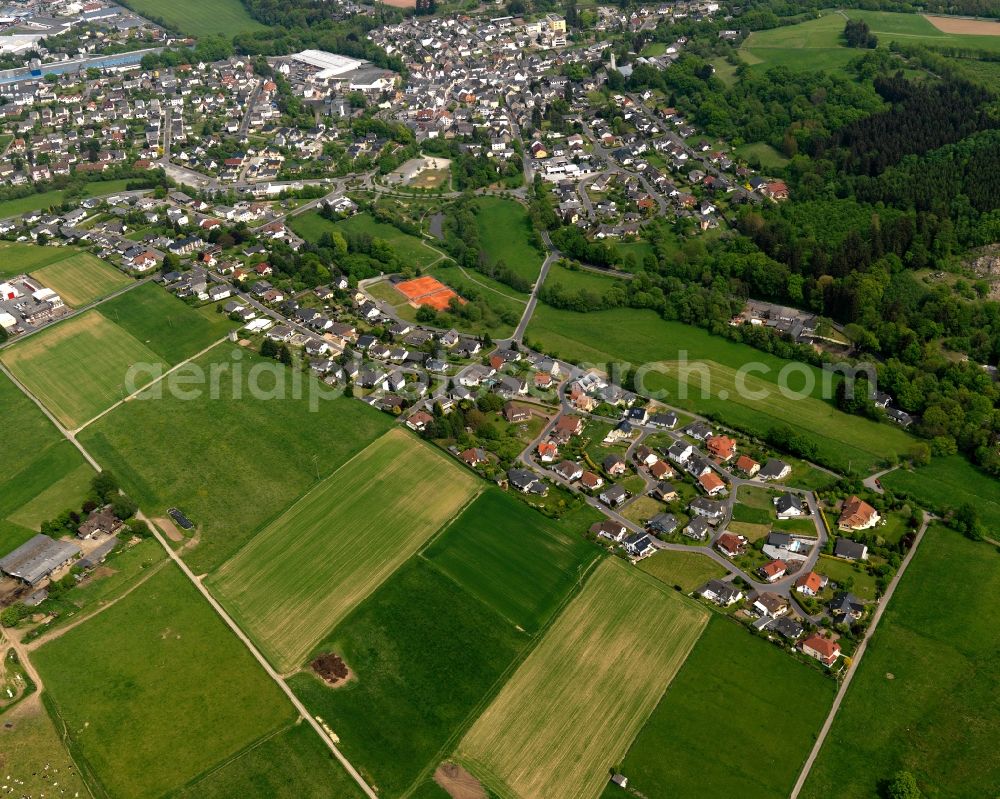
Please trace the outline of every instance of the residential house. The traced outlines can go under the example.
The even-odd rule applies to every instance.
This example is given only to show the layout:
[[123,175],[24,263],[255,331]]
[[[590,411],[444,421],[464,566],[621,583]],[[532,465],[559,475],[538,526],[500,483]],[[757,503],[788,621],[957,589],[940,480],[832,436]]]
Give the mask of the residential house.
[[767,582],[772,583],[784,577],[787,572],[787,565],[783,560],[778,559],[767,562],[757,570],[764,578]]
[[774,503],[778,519],[786,519],[797,518],[807,514],[808,509],[803,498],[799,495],[787,492],[774,499]]
[[812,657],[827,666],[832,667],[841,654],[841,649],[838,643],[830,639],[824,637],[818,633],[814,633],[802,641],[800,645],[801,651],[808,656]]
[[758,478],[765,481],[779,481],[787,477],[791,471],[791,467],[786,463],[780,460],[771,458],[765,464],[759,471]]
[[795,582],[795,590],[803,595],[813,597],[818,595],[828,583],[828,578],[811,570],[810,572],[798,578]]
[[599,495],[599,500],[609,507],[617,507],[624,503],[628,497],[628,493],[621,485],[611,485],[602,491]]
[[776,618],[784,615],[789,612],[790,606],[788,600],[784,597],[772,592],[765,591],[760,593],[754,600],[752,604],[753,609],[761,616]]
[[718,550],[728,557],[734,558],[742,554],[747,544],[747,540],[744,536],[735,534],[728,532],[724,532],[715,540],[715,545]]
[[736,468],[751,478],[755,477],[761,470],[761,466],[758,462],[746,455],[740,455],[735,464]]
[[834,552],[834,556],[837,557],[855,561],[863,561],[868,559],[868,550],[867,546],[858,542],[845,538],[838,538],[835,543]]
[[730,583],[715,579],[712,579],[700,590],[699,595],[722,607],[729,607],[742,599],[743,595],[742,591]]
[[879,522],[881,517],[875,508],[855,495],[853,495],[844,502],[838,522],[839,530],[860,530],[869,529]]

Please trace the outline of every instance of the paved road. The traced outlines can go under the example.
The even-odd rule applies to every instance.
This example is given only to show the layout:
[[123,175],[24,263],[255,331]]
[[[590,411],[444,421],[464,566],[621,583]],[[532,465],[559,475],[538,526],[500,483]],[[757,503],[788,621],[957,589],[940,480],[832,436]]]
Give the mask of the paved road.
[[561,253],[553,246],[548,231],[543,231],[541,237],[548,254],[542,264],[539,275],[533,287],[528,303],[516,328],[512,340],[520,344],[523,340],[524,334],[529,324],[534,311],[537,305],[538,295],[552,264],[561,257]]
[[897,585],[908,567],[920,543],[933,516],[925,512],[923,522],[915,538],[912,546],[904,558],[898,570],[887,588],[886,592],[879,602],[863,640],[856,650],[851,666],[841,684],[832,706],[791,793],[790,799],[797,799],[823,746],[844,698],[857,671],[861,660],[881,618],[893,595]]

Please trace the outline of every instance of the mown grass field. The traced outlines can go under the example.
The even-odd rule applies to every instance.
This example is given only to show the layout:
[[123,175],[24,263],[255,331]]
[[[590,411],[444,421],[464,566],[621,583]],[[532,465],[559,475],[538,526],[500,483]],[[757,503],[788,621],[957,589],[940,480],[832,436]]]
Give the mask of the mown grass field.
[[638,567],[643,571],[655,577],[669,587],[679,586],[683,592],[691,592],[712,579],[722,578],[727,574],[727,570],[710,558],[702,554],[664,550],[640,561]]
[[170,564],[116,604],[32,653],[45,684],[47,698],[69,733],[71,750],[96,776],[107,793],[119,797],[158,797],[237,753],[268,733],[293,721],[294,710],[285,697],[177,568]]
[[482,197],[477,200],[478,211],[477,218],[481,251],[489,263],[502,261],[517,274],[532,283],[537,279],[545,256],[533,245],[533,231],[526,208],[516,201],[497,197]]
[[209,583],[238,620],[251,632],[271,661],[283,672],[298,666],[325,635],[475,496],[480,487],[474,475],[435,449],[397,427],[368,446],[269,525],[214,574]]
[[[150,516],[160,516],[173,505],[182,509],[201,529],[200,544],[185,553],[185,560],[199,573],[213,571],[247,542],[261,526],[280,515],[289,505],[391,426],[391,418],[352,399],[341,397],[318,400],[313,411],[310,405],[311,378],[305,378],[301,393],[294,394],[290,370],[277,370],[288,390],[259,395],[250,391],[250,374],[255,365],[271,363],[247,351],[224,346],[213,349],[193,362],[207,372],[219,371],[215,399],[206,385],[203,395],[191,401],[164,391],[161,398],[127,402],[84,430],[79,438],[105,469],[113,471]],[[275,384],[261,377],[260,387],[270,390]],[[141,397],[156,397],[155,387]]]
[[155,21],[161,21],[185,34],[196,37],[217,34],[230,38],[237,33],[263,30],[264,26],[252,18],[244,5],[238,0],[172,0],[167,4],[154,0],[126,0],[125,5]]
[[323,233],[338,230],[344,233],[365,234],[384,241],[395,251],[401,262],[405,265],[425,268],[440,258],[438,254],[424,245],[418,237],[407,234],[390,224],[378,221],[368,213],[361,213],[336,222],[325,219],[317,211],[310,211],[290,218],[289,224],[296,233],[308,241],[317,241]]
[[41,246],[16,242],[0,241],[0,277],[7,277],[25,273],[32,274],[48,265],[62,260],[79,251],[74,249],[52,246]]
[[649,577],[616,559],[605,560],[544,636],[459,744],[456,755],[489,788],[503,795],[542,796],[553,799],[597,796],[608,779],[608,770],[618,762],[692,649],[707,620],[708,614]]
[[[75,495],[72,485],[77,470],[85,467],[85,461],[77,449],[60,434],[36,405],[23,394],[6,375],[0,373],[0,401],[4,422],[17,435],[8,435],[4,443],[4,456],[0,461],[0,554],[5,554],[31,536],[34,524],[76,505],[85,495]],[[40,500],[46,494],[50,502]]]
[[[38,529],[42,522],[52,519],[64,510],[79,510],[83,502],[88,495],[95,472],[89,464],[81,462],[77,466],[62,476],[58,476],[62,469],[46,475],[46,482],[52,482],[33,498],[9,514],[7,518],[12,522],[34,530]],[[74,453],[79,454],[67,441],[65,447],[59,447],[70,461],[76,460]]]
[[1000,660],[996,632],[1000,619],[996,597],[1000,589],[1000,556],[995,547],[970,541],[941,525],[930,526],[880,622],[801,795],[809,799],[835,794],[850,799],[879,795],[879,784],[901,770],[912,772],[925,796],[947,799],[975,796],[996,796],[1000,790],[1000,761],[996,756],[996,743],[1000,738],[1000,709],[996,690],[1000,680]]
[[768,170],[780,170],[789,163],[789,159],[772,146],[764,142],[746,144],[736,149],[735,154],[749,163],[759,163],[761,168]]
[[[113,324],[95,310],[90,310],[47,329],[5,350],[0,358],[15,376],[69,429],[78,427],[129,393],[129,370],[135,364],[156,364],[161,361],[154,352],[121,328]],[[143,372],[131,390],[149,381],[148,373]]]
[[126,331],[171,365],[179,363],[224,337],[235,325],[223,314],[213,312],[205,313],[194,309],[153,283],[146,283],[99,306],[97,310],[108,319]]
[[601,515],[588,507],[583,511],[574,511],[559,521],[549,519],[518,500],[492,487],[469,505],[457,519],[422,554],[437,568],[523,630],[534,633],[546,622],[572,589],[581,581],[602,551],[580,535]]
[[[622,761],[621,769],[629,778],[629,787],[648,796],[739,796],[748,799],[783,799],[787,797],[835,695],[836,683],[767,642],[749,635],[744,628],[721,616],[715,615]],[[628,794],[609,784],[603,795],[604,799],[622,799]]]
[[365,799],[361,789],[334,758],[312,727],[302,722],[298,722],[271,737],[266,738],[233,760],[210,770],[179,791],[171,794],[172,799],[231,799],[235,797],[266,797],[273,799]]
[[794,25],[753,32],[746,40],[740,50],[741,57],[756,69],[765,69],[776,66],[783,66],[795,70],[812,69],[835,70],[842,69],[865,51],[845,47],[843,33],[846,17],[865,20],[878,38],[879,48],[887,48],[891,42],[917,43],[943,47],[957,47],[994,52],[1000,52],[1000,37],[987,35],[950,34],[940,30],[922,15],[914,14],[848,9],[841,12],[827,12],[821,17]]
[[[0,727],[0,752],[2,756],[2,783],[17,791],[14,796],[37,797],[57,795],[68,796],[90,796],[85,781],[59,736],[51,719],[39,704],[23,703],[3,715],[3,723]],[[0,651],[7,651],[5,646]]]
[[60,295],[66,304],[75,307],[83,306],[130,284],[132,281],[128,276],[87,252],[70,251],[69,257],[59,260],[33,272],[33,276]]
[[983,522],[994,537],[1000,537],[1000,482],[976,467],[963,457],[956,456],[934,458],[929,465],[913,470],[897,469],[879,478],[884,487],[897,492],[904,492],[935,511],[944,513],[970,503],[975,506]]
[[490,325],[480,321],[456,319],[457,329],[479,335],[486,332],[495,338],[509,337],[513,332],[517,323],[524,311],[528,295],[522,294],[480,273],[468,271],[464,273],[452,262],[441,262],[427,272],[453,289],[461,296],[468,298],[475,296],[481,296],[492,310],[503,317],[494,324]]
[[435,767],[528,643],[528,637],[423,559],[411,559],[343,621],[318,649],[341,654],[355,678],[343,685],[332,689],[313,674],[304,672],[289,679],[289,683],[313,714],[321,716],[340,738],[342,751],[383,796],[401,796],[413,784],[426,782]]
[[[787,388],[793,392],[806,388],[807,374],[813,385],[811,393],[800,398],[786,397],[779,391],[777,379],[790,363],[745,345],[714,336],[700,328],[661,319],[653,313],[626,309],[581,314],[540,305],[535,311],[525,339],[548,352],[578,363],[584,362],[606,369],[609,363],[626,363],[636,367],[646,364],[661,364],[661,368],[646,373],[646,393],[665,391],[664,401],[687,410],[713,415],[734,426],[763,436],[776,427],[788,427],[817,446],[816,460],[832,468],[855,474],[868,473],[887,456],[906,454],[914,440],[897,426],[845,414],[822,398],[825,376],[813,367],[797,363],[788,374]],[[740,370],[753,363],[756,370],[743,373],[745,391],[740,391]],[[683,373],[676,363],[685,353],[690,371]]]

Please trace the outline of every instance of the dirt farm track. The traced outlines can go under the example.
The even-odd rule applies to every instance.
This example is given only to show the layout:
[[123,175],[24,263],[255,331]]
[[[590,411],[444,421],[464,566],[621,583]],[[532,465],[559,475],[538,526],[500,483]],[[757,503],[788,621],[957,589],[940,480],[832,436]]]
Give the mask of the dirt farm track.
[[985,35],[1000,36],[1000,21],[926,15],[924,17],[939,30],[945,33],[965,35]]

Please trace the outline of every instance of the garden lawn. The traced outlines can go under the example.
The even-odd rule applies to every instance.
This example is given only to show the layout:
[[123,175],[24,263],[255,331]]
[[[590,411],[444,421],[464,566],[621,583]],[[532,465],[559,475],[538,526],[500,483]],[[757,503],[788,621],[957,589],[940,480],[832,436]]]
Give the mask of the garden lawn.
[[88,421],[139,386],[149,381],[149,372],[144,367],[134,381],[129,374],[130,368],[136,365],[158,365],[162,361],[153,351],[124,330],[109,321],[94,309],[48,328],[4,350],[0,358],[10,370],[66,427],[73,429]]
[[343,752],[383,796],[400,796],[414,783],[424,782],[491,692],[528,642],[527,636],[419,557],[406,564],[339,625],[318,649],[341,654],[355,678],[340,687],[331,688],[313,674],[304,672],[291,678],[288,682],[313,713],[320,716],[338,735]]
[[682,591],[688,593],[698,588],[712,579],[719,579],[727,575],[728,571],[711,558],[701,554],[664,550],[640,561],[638,565],[641,570],[655,577],[670,587],[679,586]]
[[879,478],[885,488],[912,496],[916,501],[940,513],[945,513],[967,504],[973,504],[992,537],[1000,539],[1000,481],[980,470],[961,456],[954,456],[934,458],[929,465],[913,470],[897,469]]
[[707,621],[707,613],[650,577],[612,557],[603,562],[533,650],[459,744],[456,757],[497,794],[567,799],[598,795],[608,778],[608,769],[620,759],[684,661]]
[[849,561],[827,555],[821,555],[814,567],[815,571],[826,576],[838,585],[838,590],[848,590],[860,598],[872,601],[876,598],[876,578],[868,573],[862,565]]
[[942,799],[1000,795],[1000,762],[996,755],[996,743],[1000,738],[1000,705],[997,701],[997,687],[1000,683],[1000,657],[996,633],[1000,620],[996,597],[1000,591],[1000,556],[994,546],[973,542],[940,525],[930,526],[893,596],[865,654],[804,789],[802,799],[817,799],[831,794],[850,799],[879,795],[880,783],[903,769],[915,775],[924,796]]
[[488,262],[502,261],[513,271],[530,283],[534,283],[539,274],[544,256],[533,244],[534,234],[528,213],[524,206],[513,200],[495,197],[482,197],[477,200],[478,213],[477,220],[481,250]]
[[75,307],[81,307],[109,294],[132,283],[131,278],[103,261],[88,253],[73,251],[70,256],[33,272],[32,275],[45,286],[57,292],[66,304]]
[[[786,427],[815,447],[815,460],[838,470],[869,474],[885,458],[906,453],[914,440],[896,426],[842,413],[830,401],[823,400],[825,377],[832,397],[836,382],[813,367],[786,361],[750,347],[711,334],[700,328],[662,319],[650,311],[623,309],[586,313],[559,310],[539,304],[529,325],[526,342],[573,362],[592,364],[607,371],[609,364],[655,365],[645,376],[645,394],[667,392],[663,399],[672,405],[715,417],[738,429],[765,437],[772,429]],[[793,392],[812,388],[804,397],[786,397],[779,391],[777,380],[787,366],[787,389]],[[686,355],[687,365],[683,370],[677,364]],[[740,392],[741,369],[745,390]],[[746,373],[746,366],[753,364],[755,369]]]
[[170,564],[119,602],[37,650],[32,656],[46,686],[46,695],[61,723],[67,725],[72,753],[84,761],[111,797],[157,797],[236,753],[294,718],[294,710],[282,693],[177,568]]
[[373,591],[476,495],[481,486],[475,477],[443,453],[397,427],[368,446],[269,525],[212,577],[209,584],[282,672],[299,666],[322,637]]
[[589,525],[575,511],[560,521],[554,521],[498,489],[491,488],[476,500],[422,553],[433,565],[521,629],[534,633],[546,622],[574,588],[579,584],[601,552],[600,548],[585,540],[582,535]]
[[[621,771],[629,777],[629,789],[650,797],[739,796],[748,799],[783,799],[788,795],[834,697],[837,683],[721,615],[715,615],[621,763]],[[622,799],[628,794],[609,784],[603,799]],[[729,730],[732,744],[720,744],[719,730]]]

